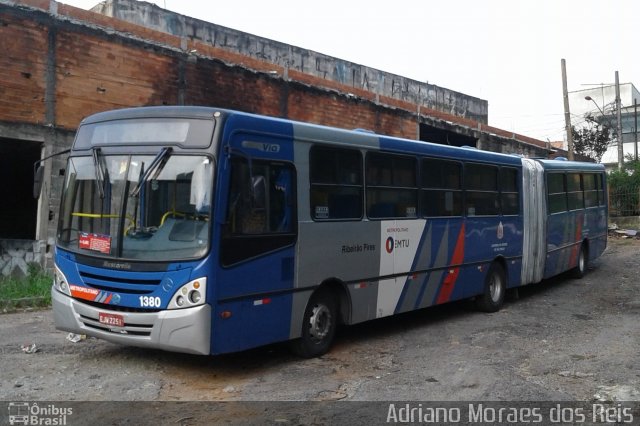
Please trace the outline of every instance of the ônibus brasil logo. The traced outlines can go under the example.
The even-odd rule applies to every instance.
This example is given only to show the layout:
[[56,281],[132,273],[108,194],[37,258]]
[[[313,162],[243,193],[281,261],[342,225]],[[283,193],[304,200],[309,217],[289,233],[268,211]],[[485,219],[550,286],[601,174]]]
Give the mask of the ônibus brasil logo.
[[51,425],[62,426],[67,425],[68,416],[73,415],[73,407],[61,407],[54,404],[39,405],[38,403],[20,402],[10,402],[8,405],[9,425]]

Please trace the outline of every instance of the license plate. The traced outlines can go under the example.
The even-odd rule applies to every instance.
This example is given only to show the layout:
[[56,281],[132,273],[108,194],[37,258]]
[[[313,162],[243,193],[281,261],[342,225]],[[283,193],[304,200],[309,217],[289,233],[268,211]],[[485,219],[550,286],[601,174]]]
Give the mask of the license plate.
[[125,323],[124,322],[124,316],[116,314],[105,313],[99,312],[99,322],[106,325],[118,327],[124,327]]

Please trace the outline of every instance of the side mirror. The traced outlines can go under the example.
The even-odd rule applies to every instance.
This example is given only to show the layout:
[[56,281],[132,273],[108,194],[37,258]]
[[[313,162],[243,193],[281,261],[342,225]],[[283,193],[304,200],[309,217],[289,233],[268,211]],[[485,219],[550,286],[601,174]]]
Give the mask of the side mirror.
[[35,199],[39,198],[41,191],[43,182],[44,170],[44,161],[50,158],[69,153],[72,149],[66,149],[66,150],[52,154],[43,158],[39,160],[34,163],[34,182],[33,195]]
[[35,169],[34,173],[34,177],[33,198],[38,199],[40,195],[42,187],[44,171],[44,166],[40,162]]
[[252,207],[255,209],[264,209],[266,205],[266,182],[264,176],[253,176],[251,179],[251,187]]

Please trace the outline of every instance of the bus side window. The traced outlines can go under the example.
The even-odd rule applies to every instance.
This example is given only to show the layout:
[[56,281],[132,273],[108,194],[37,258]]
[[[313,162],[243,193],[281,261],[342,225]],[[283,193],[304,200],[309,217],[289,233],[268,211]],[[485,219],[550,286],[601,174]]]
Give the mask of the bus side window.
[[461,163],[447,160],[431,159],[423,159],[421,166],[422,174],[421,197],[421,215],[427,217],[441,217],[462,216],[463,211],[462,202],[462,167]]
[[310,172],[310,215],[312,219],[317,221],[326,220],[358,220],[362,219],[363,203],[362,157],[360,151],[339,148],[317,147],[311,149],[309,154]]
[[233,159],[231,167],[231,174],[227,218],[227,230],[233,235],[251,233],[249,229],[252,226],[247,223],[256,222],[249,219],[252,215],[257,217],[259,213],[253,203],[252,198],[253,184],[250,173],[248,163],[243,159]]
[[221,258],[224,265],[229,265],[292,244],[295,240],[296,225],[295,192],[295,171],[291,164],[253,160],[250,168],[246,159],[232,159],[226,223],[224,226]]
[[500,205],[498,195],[498,168],[495,166],[480,164],[468,163],[465,165],[464,178],[466,194],[465,200],[466,206],[467,216],[495,216],[499,214],[500,210]]
[[265,164],[255,161],[250,171],[246,161],[234,161],[232,167],[232,174],[230,187],[227,220],[231,234],[259,234],[285,232],[291,232],[293,225],[292,209],[293,197],[293,173],[290,166],[281,164]]
[[520,211],[519,199],[518,172],[517,168],[503,167],[500,170],[500,181],[501,203],[501,211],[503,215],[517,215]]
[[586,173],[582,175],[583,179],[584,191],[584,195],[585,207],[589,208],[598,206],[598,194],[597,179],[599,179],[599,175],[592,173]]
[[583,188],[582,181],[580,173],[567,173],[567,190],[568,202],[569,210],[576,210],[584,208],[584,203]]
[[374,219],[397,218],[412,218],[417,217],[418,196],[417,169],[417,162],[415,157],[377,153],[368,153],[366,159],[367,193],[367,216]]
[[604,184],[604,174],[601,173],[596,175],[596,181],[598,192],[598,201],[600,206],[604,206],[607,204],[607,200],[605,199]]
[[565,173],[549,173],[547,177],[548,210],[549,214],[563,212],[568,210],[566,189]]

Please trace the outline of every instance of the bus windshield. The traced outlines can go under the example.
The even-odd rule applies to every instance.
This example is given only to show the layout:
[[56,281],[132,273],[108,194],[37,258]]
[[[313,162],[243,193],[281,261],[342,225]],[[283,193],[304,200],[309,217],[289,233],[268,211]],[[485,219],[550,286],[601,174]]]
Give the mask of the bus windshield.
[[211,158],[200,155],[175,155],[167,147],[155,155],[102,155],[99,149],[94,149],[91,156],[70,157],[63,191],[57,236],[59,246],[72,252],[109,258],[151,261],[162,261],[199,258],[206,254],[209,244],[213,172],[213,162]]

